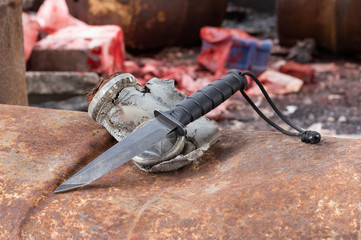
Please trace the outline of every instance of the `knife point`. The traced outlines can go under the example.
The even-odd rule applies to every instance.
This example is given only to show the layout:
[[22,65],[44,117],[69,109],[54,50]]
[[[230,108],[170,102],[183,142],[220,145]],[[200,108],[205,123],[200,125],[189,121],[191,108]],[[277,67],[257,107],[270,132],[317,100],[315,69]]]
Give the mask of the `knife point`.
[[[86,185],[92,182],[113,170],[149,148],[166,137],[168,133],[174,130],[174,127],[166,124],[160,119],[156,118],[127,136],[123,141],[119,142],[88,164],[58,187],[54,192],[55,193],[63,192]],[[136,146],[138,147],[131,147]]]
[[70,190],[86,185],[87,184],[63,184],[61,185],[56,189],[52,192],[54,193],[58,193],[63,192]]

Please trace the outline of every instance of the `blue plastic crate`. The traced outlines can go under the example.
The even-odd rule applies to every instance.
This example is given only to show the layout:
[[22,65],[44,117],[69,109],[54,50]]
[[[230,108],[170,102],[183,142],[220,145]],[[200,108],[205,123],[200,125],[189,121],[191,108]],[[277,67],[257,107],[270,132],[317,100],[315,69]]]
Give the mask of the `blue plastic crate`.
[[237,68],[235,69],[249,70],[254,73],[260,73],[264,71],[267,66],[271,48],[272,48],[272,42],[269,40],[265,40],[261,41],[252,39],[246,39],[234,38],[233,43],[230,50],[229,56],[226,62],[226,68],[229,69]]

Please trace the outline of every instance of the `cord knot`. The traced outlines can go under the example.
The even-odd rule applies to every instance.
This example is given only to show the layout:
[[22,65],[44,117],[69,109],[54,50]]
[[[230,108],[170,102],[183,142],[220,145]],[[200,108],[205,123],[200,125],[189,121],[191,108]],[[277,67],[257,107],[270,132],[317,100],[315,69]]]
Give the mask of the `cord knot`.
[[302,142],[306,143],[315,144],[319,143],[321,139],[321,134],[315,131],[307,130],[301,134],[301,138]]

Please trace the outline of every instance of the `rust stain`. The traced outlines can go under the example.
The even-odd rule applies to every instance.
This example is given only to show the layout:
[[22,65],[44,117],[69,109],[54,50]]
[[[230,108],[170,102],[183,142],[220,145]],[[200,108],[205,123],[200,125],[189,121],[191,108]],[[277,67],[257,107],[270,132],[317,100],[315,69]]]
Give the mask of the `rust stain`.
[[138,17],[142,10],[148,8],[148,4],[146,3],[142,5],[142,2],[144,1],[140,0],[133,0],[134,2],[133,1],[134,7],[134,14],[137,20],[138,20]]
[[[145,2],[146,3],[143,3],[142,7],[143,5],[143,9],[147,9],[149,6],[149,4]],[[138,13],[139,13],[139,12],[138,11]]]
[[0,214],[0,239],[15,235],[17,239],[62,239],[66,238],[85,239],[172,239],[180,237],[186,239],[240,239],[331,238],[356,239],[360,237],[361,187],[361,141],[325,137],[319,146],[302,144],[299,139],[268,132],[223,131],[222,139],[208,151],[196,163],[174,172],[159,174],[150,174],[140,171],[133,163],[129,162],[86,187],[62,194],[51,193],[60,183],[114,143],[105,131],[90,120],[86,113],[5,106],[0,104],[0,131],[11,139],[6,142],[6,137],[0,138]]
[[155,18],[151,18],[150,20],[149,18],[145,24],[145,27],[149,29],[153,28],[154,24],[156,23],[156,19]]
[[0,239],[17,238],[24,220],[28,217],[32,209],[36,208],[38,202],[53,191],[58,183],[67,177],[74,168],[79,168],[113,144],[114,142],[107,132],[91,121],[89,117],[82,113],[66,111],[58,111],[14,106],[0,105],[0,190]]
[[163,22],[167,21],[166,20],[166,16],[164,11],[158,11],[157,16],[157,21],[162,23]]
[[120,18],[119,20],[121,24],[121,26],[126,27],[131,25],[132,21],[132,7],[130,3],[122,3],[122,1],[114,0],[109,0],[105,1],[99,0],[88,0],[89,4],[89,14],[93,16],[104,15],[116,15]]

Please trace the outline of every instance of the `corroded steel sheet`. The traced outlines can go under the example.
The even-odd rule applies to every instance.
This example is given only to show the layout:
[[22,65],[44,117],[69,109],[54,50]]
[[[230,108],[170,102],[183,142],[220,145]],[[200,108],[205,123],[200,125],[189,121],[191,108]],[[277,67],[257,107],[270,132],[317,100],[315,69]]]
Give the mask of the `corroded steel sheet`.
[[[0,105],[0,239],[6,239],[10,237],[21,238],[22,229],[33,216],[39,204],[49,197],[53,196],[52,192],[70,173],[74,173],[81,168],[84,164],[104,151],[114,143],[108,133],[90,119],[86,113],[43,109],[4,105]],[[38,227],[34,226],[33,231],[37,231]]]
[[62,182],[114,143],[106,131],[91,121],[86,113],[8,106],[0,105],[0,216],[0,238],[31,239],[228,239],[342,238],[351,240],[360,237],[361,211],[361,141],[325,137],[319,145],[302,144],[299,139],[268,132],[223,131],[223,137],[199,161],[175,172],[158,174],[145,173],[129,162],[84,188],[61,194],[52,194],[53,190]]
[[22,20],[21,16],[22,10],[22,0],[0,0],[0,80],[1,84],[0,93],[0,103],[22,105],[28,105],[25,77],[25,61],[23,37]]

